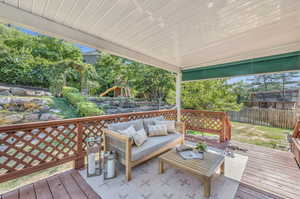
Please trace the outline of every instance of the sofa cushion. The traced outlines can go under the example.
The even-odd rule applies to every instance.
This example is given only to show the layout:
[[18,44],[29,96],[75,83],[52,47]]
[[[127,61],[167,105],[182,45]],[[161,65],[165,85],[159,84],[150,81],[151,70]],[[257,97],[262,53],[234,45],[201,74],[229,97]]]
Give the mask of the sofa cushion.
[[133,126],[134,127],[136,131],[138,131],[144,128],[143,124],[143,120],[139,120],[141,119],[137,120],[134,120],[126,122],[114,123],[113,123],[109,125],[108,124],[108,129],[113,131],[120,132],[118,131],[126,129],[130,126]]
[[159,120],[159,121],[164,119],[163,116],[158,116],[160,117],[155,117],[151,118],[143,119],[143,124],[147,134],[149,134],[149,125],[155,125],[155,121]]
[[179,138],[180,138],[181,134],[177,133],[173,133],[175,134],[170,134],[166,136],[154,137],[148,137],[147,140],[142,146],[138,147],[132,147],[132,161],[138,160],[158,150],[162,147],[171,142]]
[[144,129],[140,129],[139,131],[135,131],[137,132],[132,136],[135,144],[137,147],[143,146],[141,145],[146,142],[147,138],[148,138],[146,133]]
[[172,133],[176,132],[175,123],[175,121],[171,120],[157,120],[159,121],[155,121],[156,126],[157,125],[161,125],[163,124],[167,126],[167,129],[168,133]]
[[160,125],[150,125],[148,126],[149,130],[149,134],[147,134],[151,137],[156,136],[164,136],[168,135],[167,126],[168,125],[162,124]]
[[134,144],[134,140],[133,138],[136,133],[136,131],[134,127],[133,126],[134,125],[129,126],[128,128],[117,131],[118,132],[121,134],[126,136],[132,138],[131,140],[131,144]]

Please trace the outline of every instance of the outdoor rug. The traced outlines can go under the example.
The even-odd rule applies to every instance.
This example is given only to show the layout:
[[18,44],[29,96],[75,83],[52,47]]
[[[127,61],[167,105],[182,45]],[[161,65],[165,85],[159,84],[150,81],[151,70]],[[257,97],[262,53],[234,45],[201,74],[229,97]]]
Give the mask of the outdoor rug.
[[[203,195],[203,186],[200,180],[188,173],[165,164],[165,173],[161,174],[158,173],[158,159],[156,158],[132,169],[132,181],[126,182],[124,174],[124,169],[120,170],[117,177],[113,179],[103,181],[100,176],[86,178],[86,170],[79,171],[81,174],[91,187],[104,199],[198,199],[205,198]],[[217,174],[214,175],[212,182],[210,199],[233,199],[238,188],[240,180],[243,174],[248,158],[247,156],[235,154],[234,158],[226,156],[225,161],[225,176]],[[210,149],[215,152],[219,153],[218,149]]]

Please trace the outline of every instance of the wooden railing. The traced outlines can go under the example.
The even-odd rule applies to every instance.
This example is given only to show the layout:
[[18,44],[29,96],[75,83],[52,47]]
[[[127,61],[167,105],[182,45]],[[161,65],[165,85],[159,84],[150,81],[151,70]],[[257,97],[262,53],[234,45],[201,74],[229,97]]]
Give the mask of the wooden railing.
[[[109,115],[70,119],[54,121],[39,122],[4,126],[0,127],[0,182],[2,182],[19,177],[44,169],[65,163],[70,161],[74,161],[74,167],[79,169],[84,167],[84,160],[86,144],[85,143],[86,138],[90,136],[101,136],[104,128],[111,123],[120,122],[138,119],[154,117],[163,115],[165,119],[172,120],[176,120],[176,110],[161,110],[135,113]],[[194,111],[192,110],[182,110],[182,120],[187,124],[187,129],[201,131],[218,134],[220,135],[220,140],[223,141],[230,138],[231,134],[230,129],[230,123],[226,114],[222,112]]]

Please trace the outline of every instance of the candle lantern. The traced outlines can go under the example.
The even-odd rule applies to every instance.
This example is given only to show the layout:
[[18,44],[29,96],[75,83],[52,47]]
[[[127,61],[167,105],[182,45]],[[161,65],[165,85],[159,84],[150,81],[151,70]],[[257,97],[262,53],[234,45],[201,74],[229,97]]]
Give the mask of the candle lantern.
[[116,153],[113,151],[108,151],[110,152],[105,152],[104,155],[104,169],[103,167],[104,171],[103,170],[104,174],[104,178],[106,179],[110,179],[116,177],[116,168],[115,164],[116,158]]
[[89,177],[93,176],[97,176],[101,175],[102,170],[101,165],[101,139],[100,137],[98,138],[91,137],[87,139],[87,176]]

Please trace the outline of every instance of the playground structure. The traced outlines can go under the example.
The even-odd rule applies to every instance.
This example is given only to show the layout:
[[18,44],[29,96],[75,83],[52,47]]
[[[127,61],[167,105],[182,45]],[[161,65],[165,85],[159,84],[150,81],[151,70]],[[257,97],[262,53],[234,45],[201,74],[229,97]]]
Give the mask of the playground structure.
[[115,92],[114,93],[113,97],[131,97],[131,95],[130,88],[126,87],[116,86],[114,86],[108,89],[104,92],[100,94],[100,97],[103,97],[107,95],[111,92]]

